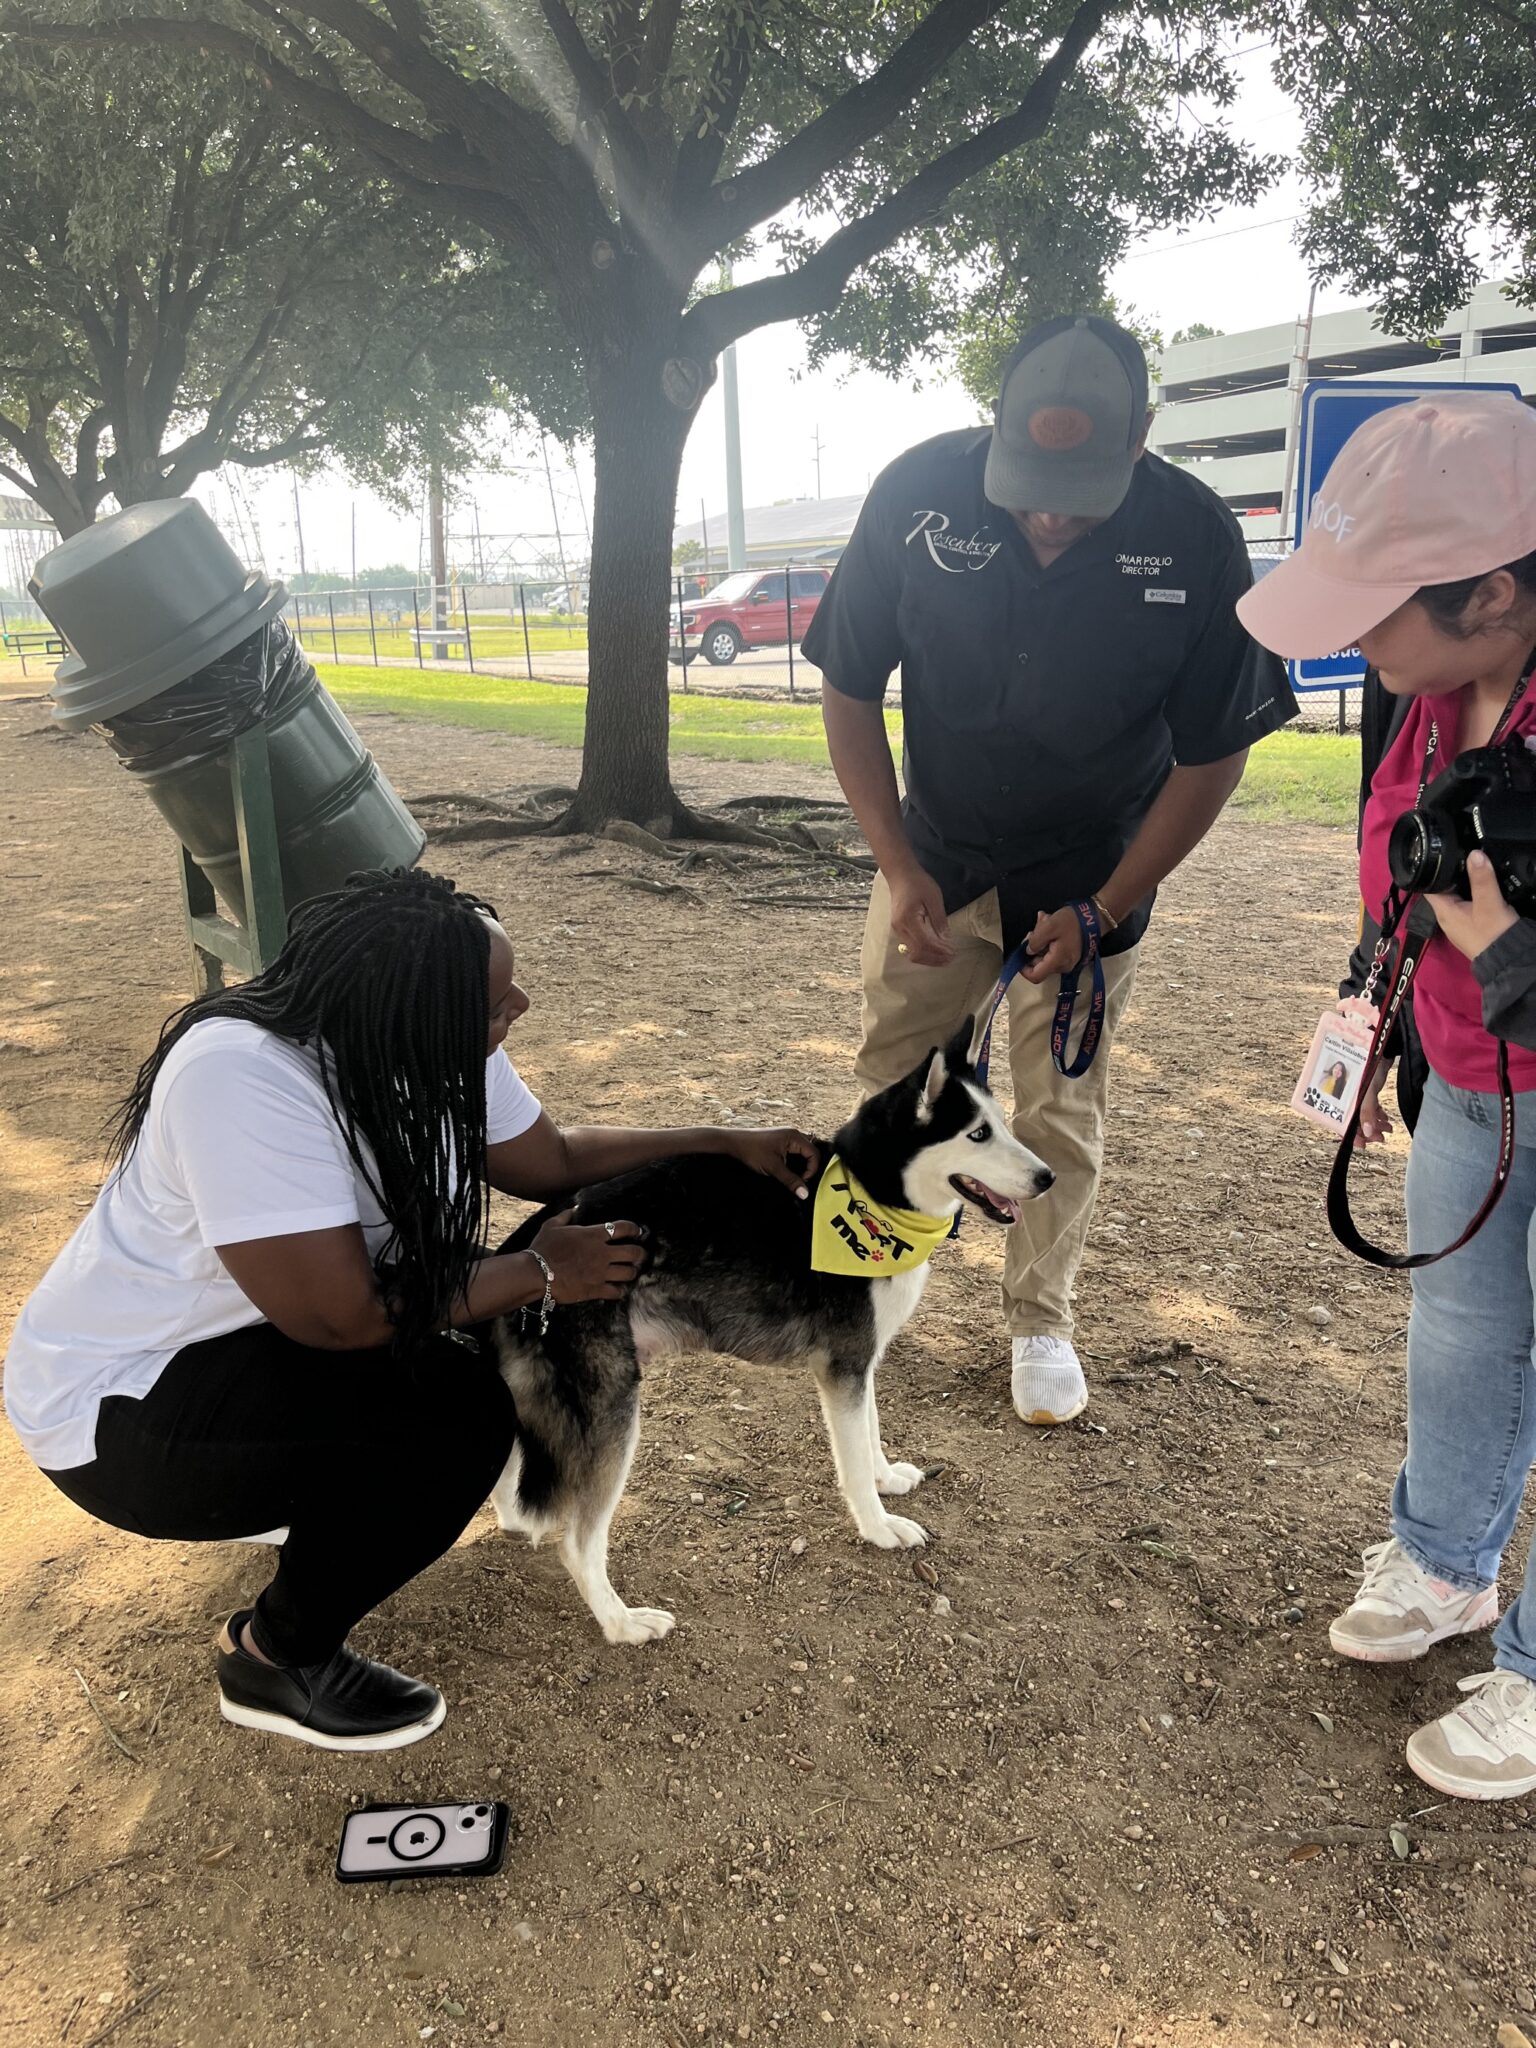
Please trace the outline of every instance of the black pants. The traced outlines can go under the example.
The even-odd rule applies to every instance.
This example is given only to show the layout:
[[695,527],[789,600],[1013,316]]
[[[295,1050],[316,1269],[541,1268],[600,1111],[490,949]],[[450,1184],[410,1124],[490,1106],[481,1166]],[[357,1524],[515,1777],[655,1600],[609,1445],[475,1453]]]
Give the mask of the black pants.
[[282,1665],[316,1664],[330,1657],[362,1617],[449,1549],[487,1498],[509,1455],[515,1430],[514,1402],[491,1362],[448,1337],[433,1337],[402,1358],[387,1351],[333,1352],[310,1349],[263,1323],[180,1350],[144,1399],[110,1396],[101,1405],[93,1462],[48,1476],[73,1501],[106,1523],[144,1536],[180,1540],[224,1540],[289,1527],[272,1581],[256,1603],[252,1634],[263,1652]]

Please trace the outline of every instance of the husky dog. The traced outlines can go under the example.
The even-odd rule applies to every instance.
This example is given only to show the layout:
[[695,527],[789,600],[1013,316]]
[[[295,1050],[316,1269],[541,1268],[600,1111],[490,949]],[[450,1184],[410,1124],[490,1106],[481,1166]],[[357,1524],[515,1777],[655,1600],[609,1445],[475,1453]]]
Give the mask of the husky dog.
[[[575,1223],[633,1220],[649,1231],[649,1261],[626,1301],[559,1306],[541,1337],[534,1317],[503,1317],[492,1326],[492,1340],[518,1415],[517,1443],[491,1499],[502,1528],[540,1539],[559,1531],[563,1561],[609,1642],[639,1643],[666,1635],[675,1618],[665,1610],[626,1606],[608,1580],[608,1534],[638,1442],[641,1363],[667,1353],[707,1349],[757,1363],[805,1363],[814,1375],[842,1493],[862,1538],[882,1548],[921,1546],[926,1533],[916,1521],[889,1512],[880,1497],[908,1494],[924,1477],[917,1465],[889,1462],[881,1444],[873,1375],[884,1350],[917,1308],[927,1277],[926,1264],[882,1279],[817,1271],[811,1265],[814,1204],[734,1160],[680,1155],[583,1190],[575,1205]],[[1017,1222],[1021,1204],[1052,1185],[1052,1171],[1015,1139],[971,1065],[969,1018],[946,1047],[933,1050],[907,1078],[866,1102],[824,1151],[811,1196],[833,1153],[877,1205],[951,1219],[967,1203],[1002,1226]],[[524,1249],[552,1211],[546,1210],[523,1224],[502,1249]]]

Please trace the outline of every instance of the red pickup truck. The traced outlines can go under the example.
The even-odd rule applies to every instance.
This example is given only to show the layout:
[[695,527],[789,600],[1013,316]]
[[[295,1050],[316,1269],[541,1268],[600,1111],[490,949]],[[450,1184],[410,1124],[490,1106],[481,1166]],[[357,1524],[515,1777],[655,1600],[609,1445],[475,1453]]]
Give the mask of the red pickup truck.
[[733,573],[698,600],[686,600],[672,609],[671,659],[687,664],[701,653],[713,665],[729,665],[745,647],[800,644],[830,579],[830,570],[817,567],[797,567],[786,570]]

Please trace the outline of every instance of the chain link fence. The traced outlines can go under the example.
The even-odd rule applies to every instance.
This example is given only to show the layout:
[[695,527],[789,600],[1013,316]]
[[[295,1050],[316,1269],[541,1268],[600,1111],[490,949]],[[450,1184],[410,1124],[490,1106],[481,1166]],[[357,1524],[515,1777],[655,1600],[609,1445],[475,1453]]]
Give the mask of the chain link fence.
[[310,658],[373,666],[464,662],[472,673],[478,662],[523,662],[531,679],[537,654],[585,650],[587,643],[586,611],[572,609],[572,600],[585,594],[564,585],[459,585],[372,589],[343,588],[294,594],[283,609]]

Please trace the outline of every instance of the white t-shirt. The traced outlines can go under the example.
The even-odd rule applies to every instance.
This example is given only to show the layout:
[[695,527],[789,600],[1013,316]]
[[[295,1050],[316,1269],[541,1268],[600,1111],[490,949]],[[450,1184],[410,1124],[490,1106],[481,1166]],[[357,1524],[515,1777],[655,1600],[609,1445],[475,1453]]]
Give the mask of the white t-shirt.
[[[6,1357],[4,1391],[9,1417],[28,1452],[44,1470],[66,1470],[93,1460],[98,1406],[106,1395],[144,1396],[180,1348],[264,1320],[218,1258],[214,1246],[361,1223],[372,1258],[384,1249],[391,1232],[372,1191],[352,1160],[324,1090],[316,1054],[245,1020],[216,1017],[197,1023],[171,1051],[156,1079],[140,1140],[126,1164],[113,1175],[22,1311]],[[487,1141],[498,1144],[527,1132],[539,1118],[540,1105],[500,1050],[487,1063]]]

